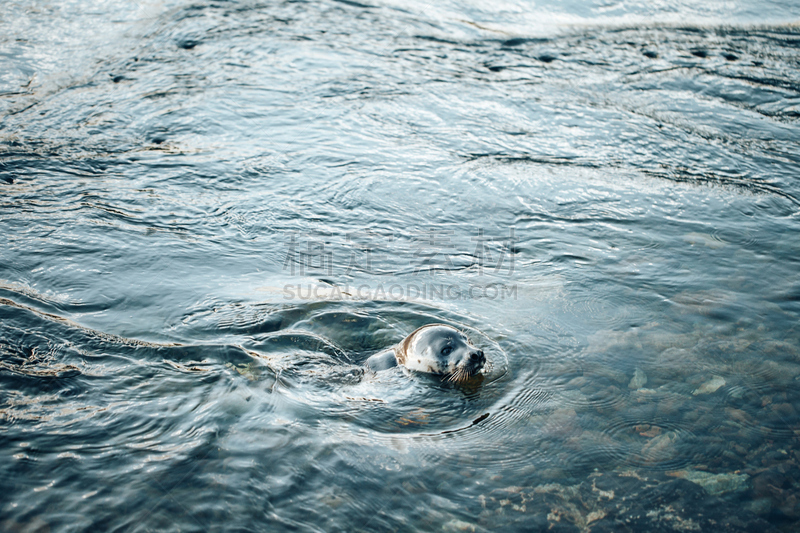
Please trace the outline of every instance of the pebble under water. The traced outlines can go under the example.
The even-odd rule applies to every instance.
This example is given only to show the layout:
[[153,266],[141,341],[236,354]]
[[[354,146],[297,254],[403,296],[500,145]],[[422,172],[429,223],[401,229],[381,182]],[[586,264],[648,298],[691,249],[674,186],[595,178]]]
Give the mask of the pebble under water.
[[[800,7],[791,1],[555,2],[249,1],[8,0],[0,8],[0,491],[0,531],[798,531],[800,513]],[[488,357],[483,374],[460,384],[396,368],[372,374],[362,362],[434,321],[459,327]]]

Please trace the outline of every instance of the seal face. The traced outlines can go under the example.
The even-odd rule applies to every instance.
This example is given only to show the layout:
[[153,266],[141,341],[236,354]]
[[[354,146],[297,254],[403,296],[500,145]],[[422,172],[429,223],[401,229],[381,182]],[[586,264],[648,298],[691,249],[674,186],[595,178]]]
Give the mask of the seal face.
[[463,333],[453,327],[442,324],[430,324],[417,329],[391,350],[376,354],[367,360],[367,366],[374,370],[383,370],[400,364],[413,371],[443,375],[450,381],[462,381],[478,373],[483,367],[486,361],[483,351],[475,347]]

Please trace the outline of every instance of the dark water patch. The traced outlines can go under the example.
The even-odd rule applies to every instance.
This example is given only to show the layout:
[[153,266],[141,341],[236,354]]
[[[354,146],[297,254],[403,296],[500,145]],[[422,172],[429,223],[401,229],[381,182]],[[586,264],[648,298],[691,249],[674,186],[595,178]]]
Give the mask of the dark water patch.
[[353,7],[355,7],[364,9],[368,9],[375,8],[375,6],[373,6],[353,1],[354,0],[333,0],[336,2],[344,4]]
[[198,44],[201,44],[201,41],[200,41],[189,39],[186,40],[178,41],[177,46],[180,48],[186,50],[191,50],[195,48]]
[[562,157],[564,158],[523,154],[469,154],[464,157],[470,161],[486,159],[503,163],[529,163],[551,165],[563,165],[594,168],[601,166],[600,164],[589,160],[583,160],[576,158]]
[[453,45],[460,45],[463,43],[456,41],[445,39],[438,37],[430,35],[415,35],[414,37],[417,39],[438,43]]
[[515,48],[523,46],[529,44],[540,44],[547,43],[551,41],[551,39],[543,38],[532,38],[515,38],[506,40],[501,42],[501,47],[506,48]]
[[800,201],[793,195],[784,191],[782,188],[744,177],[734,176],[715,175],[704,172],[700,173],[687,169],[673,169],[665,170],[648,170],[644,172],[650,176],[662,178],[681,183],[689,183],[705,185],[717,185],[728,186],[759,194],[767,194],[776,195],[783,198],[796,205],[800,204]]

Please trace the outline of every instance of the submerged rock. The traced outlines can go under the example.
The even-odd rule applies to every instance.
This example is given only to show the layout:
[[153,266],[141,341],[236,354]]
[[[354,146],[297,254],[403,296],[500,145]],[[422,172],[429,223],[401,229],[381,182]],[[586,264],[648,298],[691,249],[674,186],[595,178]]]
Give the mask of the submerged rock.
[[452,519],[446,523],[442,526],[442,530],[448,532],[482,532],[487,530],[477,525],[457,519]]
[[670,474],[671,476],[685,479],[702,487],[709,495],[718,495],[731,492],[740,492],[749,489],[749,476],[745,474],[728,473],[714,474],[702,471],[682,470]]
[[261,366],[255,363],[244,363],[235,365],[229,362],[224,365],[231,370],[235,371],[240,375],[251,381],[258,381],[261,376],[262,372]]
[[749,511],[760,515],[765,514],[771,511],[772,507],[772,500],[769,498],[759,498],[752,501],[747,504],[746,507]]
[[635,390],[640,389],[647,383],[648,379],[645,373],[640,369],[636,367],[633,378],[629,381],[628,387]]
[[[684,478],[674,475],[669,476],[662,473],[629,470],[603,473],[595,472],[574,486],[551,483],[530,487],[516,486],[495,490],[481,497],[480,504],[484,510],[478,522],[489,530],[568,531],[591,533],[626,531],[715,531],[732,533],[759,532],[776,532],[774,528],[753,511],[764,512],[764,504],[752,509],[716,496],[732,489],[741,490],[746,486],[747,477],[739,474],[712,474],[696,471],[680,471]],[[708,488],[701,486],[699,482],[707,483]],[[711,492],[721,488],[727,489],[719,492]]]
[[679,434],[673,430],[668,432],[658,434],[644,445],[641,452],[642,458],[648,463],[657,463],[670,460],[679,452],[675,445],[679,442]]
[[725,247],[725,243],[715,239],[712,235],[704,233],[692,232],[684,235],[684,240],[691,245],[701,245],[713,249],[720,249]]
[[693,391],[693,395],[697,395],[708,394],[713,393],[726,384],[725,379],[719,376],[714,376],[711,380],[704,383],[699,387]]

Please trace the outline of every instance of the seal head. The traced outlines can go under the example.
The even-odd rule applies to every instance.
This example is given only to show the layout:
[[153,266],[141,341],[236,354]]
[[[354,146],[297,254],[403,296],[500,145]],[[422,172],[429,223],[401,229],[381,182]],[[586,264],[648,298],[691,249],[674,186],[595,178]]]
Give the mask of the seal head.
[[409,369],[420,372],[444,375],[448,381],[463,381],[476,374],[482,369],[486,362],[483,351],[475,347],[463,333],[453,327],[442,324],[431,324],[419,328],[411,334],[394,349],[397,362]]

